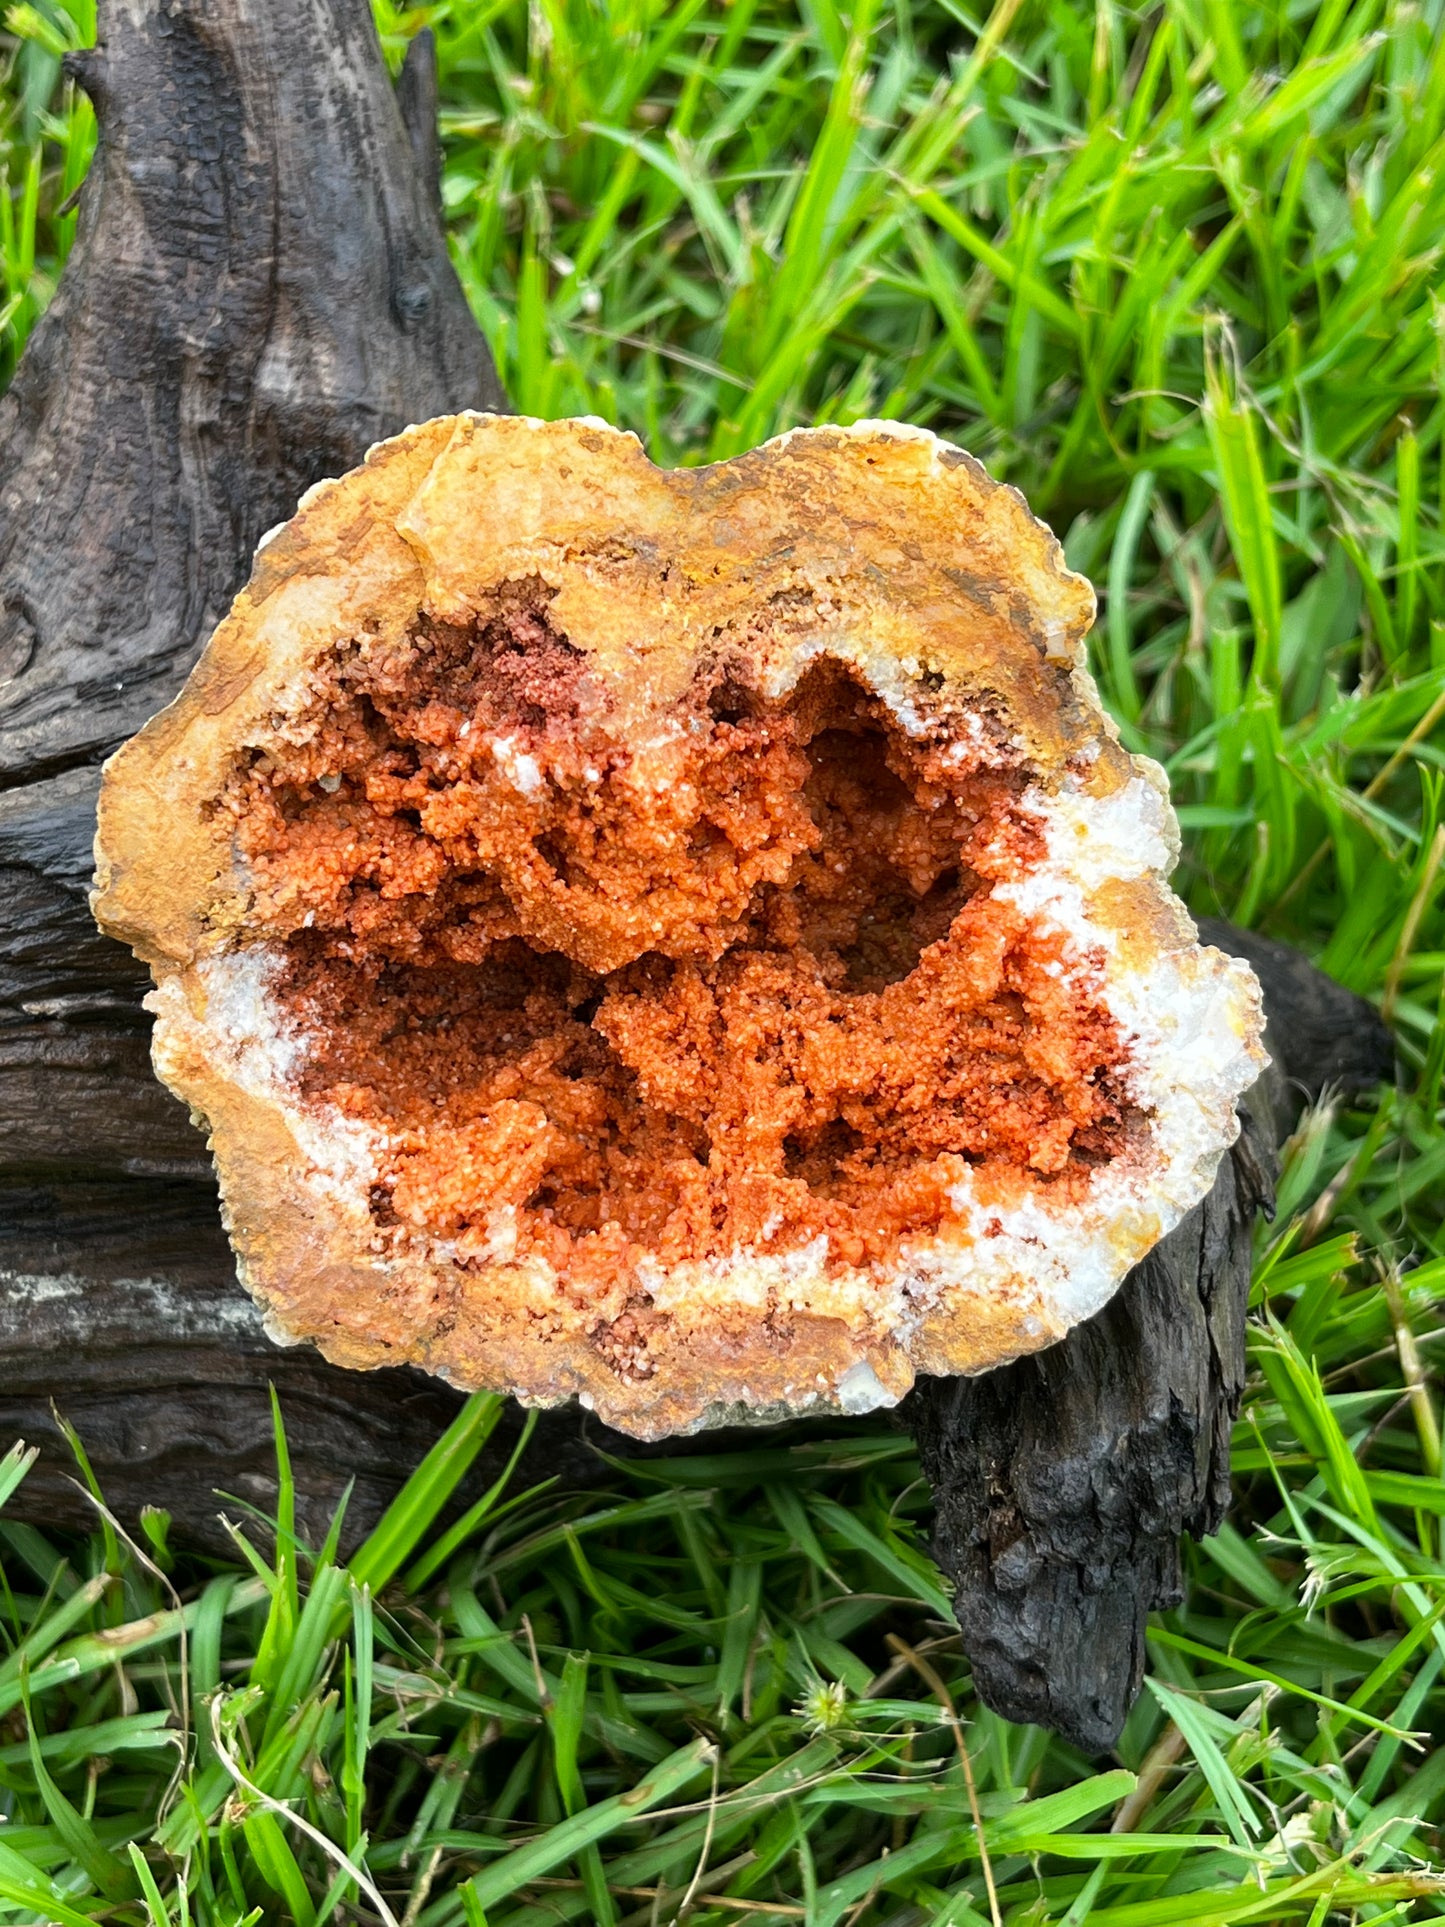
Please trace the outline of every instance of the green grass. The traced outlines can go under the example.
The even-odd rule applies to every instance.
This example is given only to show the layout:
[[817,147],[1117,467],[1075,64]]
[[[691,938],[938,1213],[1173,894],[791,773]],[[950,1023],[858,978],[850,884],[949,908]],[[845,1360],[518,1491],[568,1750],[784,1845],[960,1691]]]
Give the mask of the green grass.
[[[1168,0],[1136,14],[1114,0],[1003,0],[985,23],[961,0],[839,13],[832,0],[450,1],[402,14],[381,1],[389,57],[428,18],[441,43],[448,212],[458,269],[517,405],[538,414],[597,412],[637,430],[665,463],[723,457],[797,422],[893,415],[936,426],[1025,490],[1102,592],[1094,665],[1128,740],[1167,764],[1187,836],[1179,884],[1191,901],[1295,942],[1392,1016],[1404,1068],[1398,1088],[1310,1113],[1287,1151],[1280,1217],[1261,1233],[1249,1386],[1235,1441],[1235,1509],[1219,1538],[1190,1552],[1187,1602],[1153,1626],[1150,1680],[1111,1762],[979,1709],[926,1545],[926,1502],[911,1453],[883,1430],[834,1445],[654,1463],[586,1496],[513,1484],[455,1542],[430,1552],[445,1479],[417,1485],[349,1567],[292,1541],[283,1491],[278,1543],[243,1523],[232,1566],[204,1565],[104,1529],[83,1544],[0,1523],[0,1920],[491,1922],[914,1924],[1092,1927],[1417,1921],[1445,1916],[1445,1514],[1437,1383],[1445,1351],[1444,1017],[1445,405],[1445,11],[1440,0]],[[0,381],[52,289],[74,222],[59,213],[93,141],[89,110],[57,83],[57,53],[87,34],[79,5],[12,7],[0,67]],[[474,1451],[493,1409],[478,1398],[457,1422],[452,1471]]]

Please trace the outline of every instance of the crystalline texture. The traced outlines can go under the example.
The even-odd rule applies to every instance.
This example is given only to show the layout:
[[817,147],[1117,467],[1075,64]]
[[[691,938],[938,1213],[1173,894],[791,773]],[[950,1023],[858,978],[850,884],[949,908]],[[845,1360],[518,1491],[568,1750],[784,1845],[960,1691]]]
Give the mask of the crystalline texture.
[[282,1337],[312,1338],[343,1363],[413,1362],[541,1402],[577,1393],[623,1428],[652,1436],[734,1416],[895,1401],[918,1371],[977,1370],[1049,1341],[1103,1303],[1128,1268],[1206,1190],[1259,1062],[1257,992],[1245,968],[1201,947],[1164,882],[1177,845],[1160,772],[1117,746],[1079,659],[1093,599],[1020,500],[935,438],[884,424],[801,432],[715,469],[660,474],[631,439],[596,424],[463,417],[410,431],[313,496],[271,545],[180,699],[110,765],[102,803],[97,914],[156,968],[157,1068],[209,1120],[240,1269]]

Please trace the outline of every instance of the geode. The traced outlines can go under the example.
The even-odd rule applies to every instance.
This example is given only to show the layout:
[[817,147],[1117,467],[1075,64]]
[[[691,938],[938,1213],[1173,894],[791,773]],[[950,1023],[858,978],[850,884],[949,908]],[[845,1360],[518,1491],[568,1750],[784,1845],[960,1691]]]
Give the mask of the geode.
[[1248,968],[1205,946],[1166,881],[1179,849],[1163,771],[1122,749],[1083,662],[1094,596],[1020,497],[934,435],[886,422],[798,431],[715,467],[658,471],[635,438],[601,424],[465,415],[407,430],[342,479],[317,486],[259,552],[254,573],[176,700],[107,764],[100,805],[95,915],[153,966],[156,1070],[209,1130],[238,1268],[276,1335],[356,1367],[403,1362],[542,1405],[577,1395],[610,1425],[649,1438],[734,1419],[894,1404],[919,1373],[974,1373],[1049,1344],[1105,1303],[1126,1273],[1205,1193],[1238,1128],[1234,1101],[1262,1067],[1258,989]]

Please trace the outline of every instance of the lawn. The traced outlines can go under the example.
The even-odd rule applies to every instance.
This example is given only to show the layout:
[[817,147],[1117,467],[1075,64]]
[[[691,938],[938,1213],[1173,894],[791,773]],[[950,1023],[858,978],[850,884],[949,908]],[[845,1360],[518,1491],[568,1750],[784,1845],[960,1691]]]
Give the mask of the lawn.
[[[447,0],[406,13],[378,0],[388,57],[426,20],[441,50],[446,206],[457,268],[517,407],[541,415],[596,413],[637,430],[660,462],[710,461],[797,423],[895,416],[940,430],[1023,490],[1101,592],[1093,665],[1126,740],[1167,765],[1186,838],[1177,884],[1192,905],[1290,940],[1382,1008],[1398,1035],[1398,1087],[1309,1111],[1287,1149],[1278,1217],[1261,1231],[1230,1522],[1189,1556],[1186,1603],[1153,1623],[1148,1681],[1113,1758],[1093,1759],[979,1708],[927,1545],[927,1502],[910,1449],[884,1425],[837,1444],[655,1461],[583,1496],[514,1478],[443,1538],[433,1522],[496,1415],[480,1396],[349,1566],[289,1534],[285,1459],[275,1535],[232,1505],[236,1558],[224,1567],[171,1552],[163,1516],[133,1545],[106,1518],[80,1543],[0,1519],[0,1921],[155,1922],[638,1923],[1094,1927],[1415,1921],[1445,1916],[1445,1508],[1437,1367],[1445,1358],[1445,1005],[1445,525],[1445,6],[1442,1],[1002,0],[985,20],[961,0],[837,11],[832,0]],[[59,54],[92,31],[82,0],[10,7],[0,64],[0,385],[56,282],[93,136],[90,108],[59,79]],[[0,1502],[26,1475],[21,1446],[0,1460]]]

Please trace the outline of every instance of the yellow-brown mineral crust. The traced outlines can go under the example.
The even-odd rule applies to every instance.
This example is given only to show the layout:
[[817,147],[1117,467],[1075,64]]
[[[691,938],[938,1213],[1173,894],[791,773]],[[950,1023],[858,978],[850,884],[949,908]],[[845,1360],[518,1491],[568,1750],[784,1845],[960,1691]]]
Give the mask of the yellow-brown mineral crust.
[[410,430],[307,500],[273,539],[178,700],[109,764],[101,800],[96,915],[153,965],[157,1070],[208,1121],[239,1268],[279,1338],[310,1339],[343,1364],[405,1363],[544,1403],[577,1393],[613,1425],[652,1437],[734,1417],[895,1402],[918,1371],[976,1371],[1049,1342],[1104,1302],[1130,1266],[1202,1196],[1235,1129],[1234,1100],[1260,1068],[1258,993],[1246,968],[1202,947],[1165,880],[1178,848],[1161,772],[1119,748],[1081,660],[1093,596],[1019,497],[935,437],[886,423],[799,432],[710,470],[657,471],[634,439],[599,424],[464,415]]

